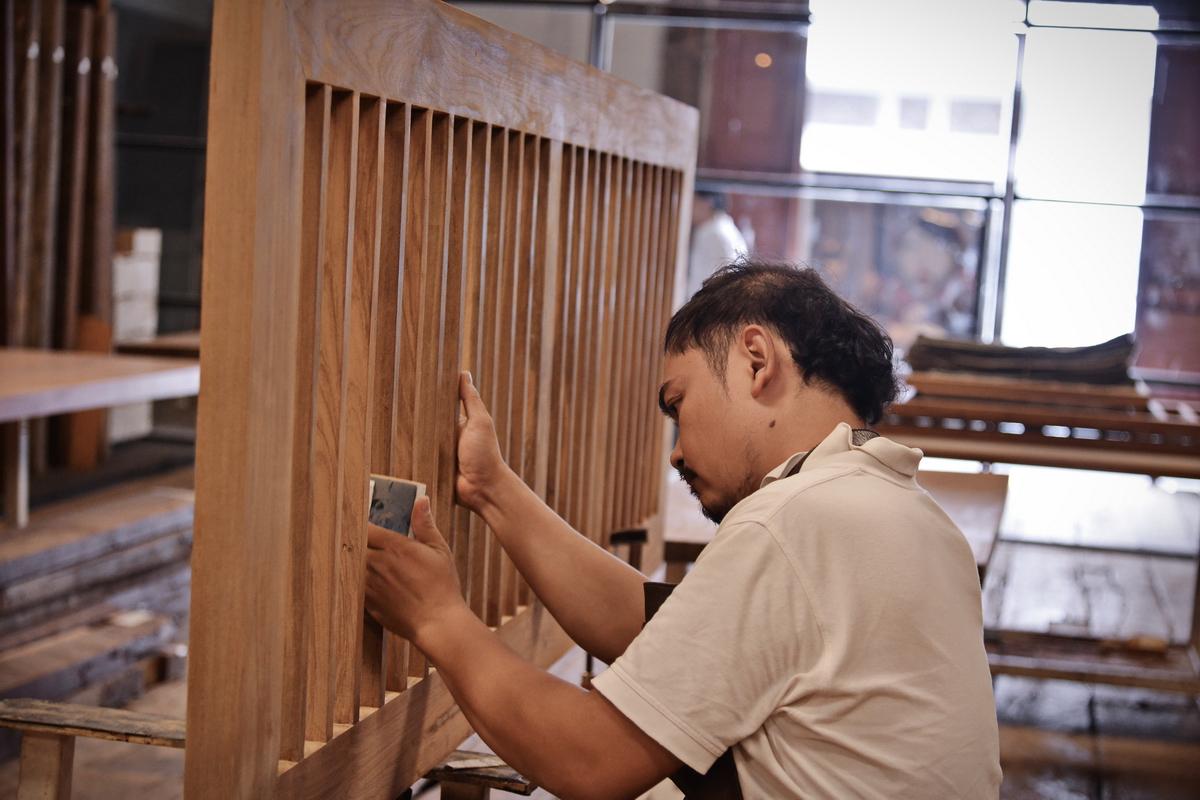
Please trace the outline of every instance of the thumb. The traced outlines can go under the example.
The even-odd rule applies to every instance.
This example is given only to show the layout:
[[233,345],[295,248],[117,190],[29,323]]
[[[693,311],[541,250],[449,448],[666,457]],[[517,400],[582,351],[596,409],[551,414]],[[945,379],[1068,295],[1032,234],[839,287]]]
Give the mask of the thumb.
[[459,388],[460,397],[468,419],[475,416],[485,416],[488,412],[486,406],[473,382],[473,378],[470,372],[464,371],[460,373]]
[[446,541],[434,523],[429,496],[422,496],[416,500],[413,508],[412,521],[412,531],[415,540],[425,545],[443,548],[448,548]]

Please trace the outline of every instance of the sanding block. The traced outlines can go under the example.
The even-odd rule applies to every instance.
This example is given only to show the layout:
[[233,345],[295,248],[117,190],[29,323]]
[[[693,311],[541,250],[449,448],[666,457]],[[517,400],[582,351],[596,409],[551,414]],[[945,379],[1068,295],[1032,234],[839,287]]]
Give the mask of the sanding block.
[[412,514],[416,499],[426,494],[426,486],[422,483],[381,475],[371,474],[369,484],[369,510],[368,519],[370,523],[403,535],[410,535]]

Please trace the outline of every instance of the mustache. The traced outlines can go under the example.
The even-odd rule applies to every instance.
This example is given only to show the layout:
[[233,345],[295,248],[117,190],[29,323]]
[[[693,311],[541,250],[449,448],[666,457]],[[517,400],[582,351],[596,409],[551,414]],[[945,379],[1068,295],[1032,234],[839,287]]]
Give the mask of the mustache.
[[679,479],[691,486],[694,481],[699,475],[685,464],[683,464],[676,468]]

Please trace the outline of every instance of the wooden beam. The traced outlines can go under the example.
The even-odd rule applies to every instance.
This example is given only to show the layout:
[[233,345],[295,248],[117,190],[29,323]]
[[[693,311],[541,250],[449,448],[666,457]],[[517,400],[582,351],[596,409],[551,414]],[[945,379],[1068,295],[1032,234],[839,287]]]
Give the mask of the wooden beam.
[[31,731],[24,734],[21,747],[19,783],[17,793],[17,800],[70,800],[72,787],[72,775],[75,737]]

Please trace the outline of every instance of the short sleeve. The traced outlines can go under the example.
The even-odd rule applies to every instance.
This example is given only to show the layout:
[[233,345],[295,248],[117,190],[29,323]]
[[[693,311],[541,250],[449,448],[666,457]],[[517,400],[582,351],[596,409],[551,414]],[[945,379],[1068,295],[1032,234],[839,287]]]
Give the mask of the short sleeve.
[[820,631],[798,576],[769,530],[758,522],[741,522],[721,531],[685,578],[619,659],[593,681],[593,686],[637,726],[690,767],[703,774],[725,750],[755,732],[782,703],[795,679],[811,667],[820,653]]

